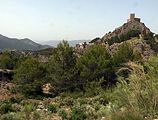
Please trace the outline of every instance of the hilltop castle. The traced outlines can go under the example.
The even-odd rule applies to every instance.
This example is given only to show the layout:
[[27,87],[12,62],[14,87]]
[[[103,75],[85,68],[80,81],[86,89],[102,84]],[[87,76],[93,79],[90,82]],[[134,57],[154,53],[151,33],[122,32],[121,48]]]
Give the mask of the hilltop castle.
[[135,21],[140,22],[140,18],[135,18],[135,14],[133,13],[131,13],[129,17],[129,19],[127,19],[127,22]]
[[108,49],[109,45],[111,46],[110,50],[113,50],[111,49],[116,48],[115,46],[116,44],[116,46],[124,41],[130,40],[131,38],[136,37],[141,37],[141,39],[143,35],[148,35],[146,34],[152,33],[149,28],[147,28],[143,22],[142,23],[140,18],[136,18],[134,13],[131,13],[128,19],[126,20],[128,21],[121,26],[117,28],[113,31],[105,34],[102,38],[93,39],[90,43],[83,43],[77,44],[75,48],[77,52],[78,53],[82,54],[83,53],[85,49],[89,48],[89,47],[94,45],[92,44],[102,44],[102,45],[107,47]]

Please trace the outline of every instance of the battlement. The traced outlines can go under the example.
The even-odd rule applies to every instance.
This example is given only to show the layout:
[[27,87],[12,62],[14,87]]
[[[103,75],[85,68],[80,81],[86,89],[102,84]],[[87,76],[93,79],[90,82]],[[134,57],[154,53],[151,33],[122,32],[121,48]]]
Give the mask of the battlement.
[[129,19],[127,19],[127,22],[134,21],[140,22],[140,18],[136,18],[134,13],[131,13],[129,17]]

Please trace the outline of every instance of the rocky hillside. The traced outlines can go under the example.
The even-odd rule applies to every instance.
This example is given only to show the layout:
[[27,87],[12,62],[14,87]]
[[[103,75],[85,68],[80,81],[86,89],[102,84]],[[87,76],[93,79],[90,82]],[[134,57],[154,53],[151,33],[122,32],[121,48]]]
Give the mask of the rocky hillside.
[[102,38],[96,38],[90,41],[89,43],[85,42],[81,44],[77,44],[75,48],[74,49],[77,55],[83,54],[85,50],[95,44],[100,44],[106,47],[111,54],[115,53],[115,51],[117,51],[120,45],[121,45],[125,42],[130,43],[132,48],[137,51],[141,54],[143,58],[147,58],[151,56],[156,54],[158,51],[158,39],[157,35],[154,36],[153,32],[151,32],[149,28],[145,26],[145,24],[139,20],[141,19],[139,18],[135,18],[135,14],[131,14],[129,19],[128,19],[126,23],[125,23],[121,26],[117,28],[113,31],[105,34]]
[[[127,43],[129,43],[135,52],[136,51],[140,53],[142,57],[146,58],[150,58],[148,57],[152,56],[156,54],[156,51],[152,48],[150,44],[149,44],[144,40],[141,38],[137,39],[139,38],[134,37],[134,38],[129,39],[131,40],[124,41]],[[124,42],[119,43],[115,43],[109,46],[107,46],[107,48],[110,52],[112,54],[116,52],[118,50],[119,46],[121,46]]]
[[94,44],[101,44],[105,46],[110,52],[111,54],[117,51],[118,47],[125,42],[130,43],[134,50],[136,50],[140,53],[146,58],[147,58],[152,55],[156,54],[157,51],[158,53],[158,50],[157,35],[154,36],[153,32],[151,32],[149,28],[145,26],[145,24],[139,20],[141,19],[139,18],[135,18],[135,15],[133,14],[131,14],[129,19],[128,19],[126,23],[125,23],[121,26],[117,28],[113,31],[105,34],[102,38],[96,38],[91,41],[91,42],[84,44],[80,45],[76,45],[76,49],[78,53],[79,53],[81,50],[83,54],[84,49],[85,49],[89,47]]
[[21,50],[38,50],[46,48],[47,48],[51,47],[46,45],[41,45],[37,43],[32,41],[32,40],[26,38],[24,39],[9,38],[8,37],[1,35],[0,36],[0,50],[7,50],[5,49],[14,50],[12,49]]
[[126,23],[125,23],[120,27],[116,28],[113,32],[110,32],[106,34],[102,37],[102,40],[106,41],[106,40],[116,37],[121,38],[121,36],[125,36],[126,35],[130,33],[128,32],[133,32],[133,35],[135,31],[135,35],[138,34],[147,34],[151,33],[150,29],[146,27],[144,23],[136,21],[130,21]]

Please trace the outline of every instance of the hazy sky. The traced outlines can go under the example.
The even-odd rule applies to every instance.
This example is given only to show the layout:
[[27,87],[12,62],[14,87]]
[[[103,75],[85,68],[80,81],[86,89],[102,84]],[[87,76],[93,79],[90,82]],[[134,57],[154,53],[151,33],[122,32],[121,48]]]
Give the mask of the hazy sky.
[[141,18],[144,23],[154,32],[158,33],[158,0],[0,0],[0,34],[10,37],[23,38],[29,38],[35,41],[62,40],[62,39],[71,40],[88,39],[92,39],[96,37],[102,37],[106,32],[111,31],[115,28],[118,27],[124,23],[129,15],[129,13],[136,13],[136,16]]

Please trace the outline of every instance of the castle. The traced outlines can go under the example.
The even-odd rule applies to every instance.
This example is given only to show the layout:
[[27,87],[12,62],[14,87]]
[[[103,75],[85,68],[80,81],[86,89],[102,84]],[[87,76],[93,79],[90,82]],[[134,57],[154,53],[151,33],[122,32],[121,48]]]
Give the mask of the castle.
[[127,19],[127,22],[135,21],[140,22],[140,18],[135,18],[135,14],[133,13],[131,13],[129,17],[129,19]]

